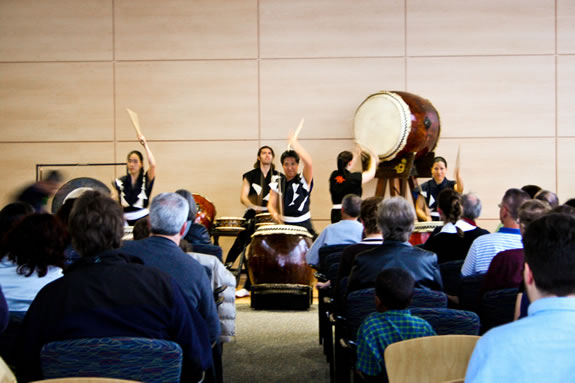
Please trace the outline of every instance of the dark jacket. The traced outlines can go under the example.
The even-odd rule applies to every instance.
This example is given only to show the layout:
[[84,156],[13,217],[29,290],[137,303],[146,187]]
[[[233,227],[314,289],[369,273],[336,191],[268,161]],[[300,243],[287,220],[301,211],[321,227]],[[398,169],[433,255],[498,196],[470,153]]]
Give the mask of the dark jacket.
[[194,370],[205,370],[212,365],[211,346],[206,325],[200,315],[188,305],[182,291],[174,279],[155,269],[136,263],[114,250],[89,258],[82,258],[69,268],[61,278],[45,286],[38,294],[29,309],[21,325],[19,338],[16,344],[16,363],[19,380],[25,381],[41,379],[40,352],[42,346],[49,342],[68,339],[122,336],[172,340],[180,344],[184,352],[184,363]]
[[384,240],[383,244],[356,256],[349,280],[347,292],[348,294],[352,291],[374,287],[377,276],[383,269],[395,267],[403,269],[410,272],[416,282],[416,287],[437,290],[443,290],[443,285],[440,272],[438,265],[436,254],[413,246],[408,243],[391,240]]

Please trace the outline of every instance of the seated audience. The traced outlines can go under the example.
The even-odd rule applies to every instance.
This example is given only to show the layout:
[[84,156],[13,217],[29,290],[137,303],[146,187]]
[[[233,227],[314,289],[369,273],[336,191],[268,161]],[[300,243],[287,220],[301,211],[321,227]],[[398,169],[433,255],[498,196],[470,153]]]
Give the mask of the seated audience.
[[349,246],[344,249],[341,255],[337,278],[334,282],[334,295],[336,298],[340,296],[340,284],[343,278],[349,277],[351,272],[356,255],[364,251],[369,250],[383,243],[383,236],[377,224],[377,208],[383,197],[379,196],[375,196],[364,199],[361,204],[359,220],[363,226],[364,237],[361,242]]
[[[491,262],[488,270],[482,282],[482,292],[503,289],[519,287],[523,278],[524,248],[506,250],[501,252],[496,255]],[[523,235],[527,226],[536,219],[547,213],[551,207],[545,202],[535,199],[531,199],[524,202],[519,209],[519,216],[520,232]]]
[[30,204],[22,202],[16,202],[6,205],[0,212],[0,258],[4,257],[7,251],[6,246],[6,237],[8,233],[20,220],[29,215],[34,213],[34,209]]
[[459,193],[452,189],[447,188],[441,191],[438,196],[438,211],[444,224],[438,232],[431,235],[423,245],[422,248],[430,251],[436,253],[440,264],[446,262],[464,259],[473,241],[480,236],[486,234],[490,233],[486,230],[482,229],[470,224],[461,218],[463,210]]
[[575,333],[572,328],[575,321],[575,251],[575,217],[567,214],[550,213],[529,224],[524,233],[525,268],[524,277],[527,294],[532,301],[526,318],[491,329],[477,343],[468,366],[465,381],[470,383],[511,382],[573,382],[575,375],[575,365],[572,360],[575,353]]
[[190,305],[200,313],[208,325],[210,332],[210,341],[216,341],[220,335],[220,324],[207,273],[199,263],[180,249],[179,245],[187,226],[186,222],[189,211],[188,203],[183,197],[175,193],[163,193],[156,196],[151,202],[149,215],[152,235],[148,238],[137,241],[126,241],[121,249],[122,253],[140,258],[145,264],[159,269],[176,279],[183,290]]
[[346,244],[353,244],[362,240],[363,226],[357,219],[360,214],[361,200],[359,196],[352,194],[348,194],[342,199],[341,216],[341,220],[336,223],[331,224],[326,227],[316,239],[307,253],[306,257],[308,264],[316,266],[320,264],[319,253],[319,249],[324,246]]
[[541,187],[537,185],[533,185],[529,184],[530,185],[525,185],[520,189],[528,193],[530,198],[531,199],[535,198],[535,195],[542,189]]
[[462,214],[461,219],[470,224],[474,226],[477,226],[476,222],[477,218],[481,215],[482,207],[481,201],[475,193],[466,193],[461,196],[461,202],[463,210]]
[[384,352],[387,346],[393,343],[414,338],[437,335],[428,322],[421,318],[411,315],[408,308],[414,292],[415,281],[406,270],[395,268],[390,268],[381,272],[376,278],[376,296],[375,301],[377,312],[369,315],[364,321],[358,330],[356,339],[357,343],[357,356],[356,369],[365,382],[383,382],[387,380],[384,358]]
[[9,317],[9,312],[6,300],[2,291],[1,286],[0,287],[0,333],[1,333],[5,330],[8,325]]
[[0,277],[10,312],[18,312],[23,316],[40,290],[46,285],[62,276],[62,270],[65,265],[65,256],[64,252],[68,243],[68,234],[65,228],[55,216],[46,213],[29,215],[12,229],[7,238],[7,255],[0,263]]
[[74,247],[82,257],[68,268],[65,275],[42,289],[30,307],[22,323],[16,350],[16,371],[20,381],[42,380],[40,360],[40,351],[43,345],[53,341],[80,338],[117,336],[143,337],[176,341],[183,349],[184,361],[182,381],[198,380],[201,372],[211,366],[211,350],[207,327],[199,314],[187,304],[182,291],[175,280],[156,269],[144,266],[136,259],[122,255],[118,250],[124,231],[124,219],[122,209],[118,203],[96,191],[88,191],[77,200],[70,216],[70,231]]
[[554,193],[548,190],[540,190],[540,191],[536,193],[534,199],[540,200],[548,203],[552,209],[558,206],[559,206],[559,201],[558,196]]
[[519,189],[512,188],[506,191],[499,206],[499,216],[502,226],[497,232],[481,236],[473,242],[467,254],[463,265],[461,271],[462,276],[468,276],[477,274],[486,273],[493,257],[503,250],[523,248],[519,227],[518,216],[519,207],[524,202],[530,199],[527,193]]
[[192,193],[184,189],[180,189],[175,192],[185,198],[188,203],[189,207],[189,212],[187,220],[187,227],[186,232],[183,237],[187,241],[193,246],[195,244],[212,245],[211,237],[208,231],[205,226],[199,223],[194,222],[198,209]]
[[443,285],[437,261],[437,256],[433,253],[411,245],[408,241],[414,226],[416,218],[414,208],[408,201],[401,197],[393,197],[382,201],[377,210],[377,217],[378,225],[382,232],[384,240],[383,244],[373,249],[361,253],[356,256],[349,279],[347,293],[366,288],[374,287],[377,275],[386,268],[397,267],[410,272],[418,288],[424,288],[442,290]]

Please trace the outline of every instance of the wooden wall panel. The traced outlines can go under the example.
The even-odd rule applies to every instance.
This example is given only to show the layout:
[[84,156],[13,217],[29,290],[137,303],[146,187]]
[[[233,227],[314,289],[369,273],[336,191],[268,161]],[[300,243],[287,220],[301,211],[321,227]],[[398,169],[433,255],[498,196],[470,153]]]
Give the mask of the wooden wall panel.
[[573,123],[575,120],[575,106],[574,102],[575,98],[575,55],[570,55],[568,56],[558,56],[557,59],[558,64],[557,71],[558,76],[557,95],[557,104],[558,124],[557,131],[559,136],[575,136],[575,127]]
[[[7,204],[17,197],[18,191],[36,180],[36,164],[62,164],[85,163],[108,163],[113,161],[113,145],[109,143],[0,143],[0,151],[2,155],[2,171],[0,175],[0,206]],[[113,178],[113,167],[79,167],[75,168],[61,167],[47,168],[61,170],[66,180],[77,177],[86,176],[98,179],[108,185]]]
[[1,141],[81,141],[114,140],[113,112],[113,76],[111,63],[86,63],[0,63],[0,124],[2,131]]
[[33,0],[1,0],[0,5],[0,61],[78,61],[107,60],[112,59],[113,40],[112,35],[112,0],[94,0],[86,1],[64,0],[37,1]]
[[463,179],[466,192],[474,192],[482,199],[483,209],[482,218],[498,220],[498,204],[506,190],[510,188],[520,188],[527,184],[536,184],[546,189],[555,191],[556,179],[555,152],[555,143],[553,138],[523,138],[461,139],[444,139],[440,141],[436,151],[438,155],[445,156],[450,166],[449,173],[451,177],[458,147],[461,147],[461,175]]
[[160,2],[152,0],[135,1],[127,0],[117,0],[115,4],[116,8],[116,59],[123,60],[190,59],[223,58],[255,58],[257,54],[257,0],[198,0],[194,1],[180,0],[165,0]]
[[306,122],[301,134],[301,138],[353,138],[353,118],[356,109],[365,98],[371,94],[383,89],[403,89],[404,67],[402,59],[339,59],[321,60],[265,60],[261,62],[260,74],[261,78],[261,113],[262,139],[287,139],[289,130],[295,130],[301,118],[305,118]]
[[571,198],[575,198],[575,165],[575,151],[572,149],[575,148],[575,138],[570,137],[568,138],[559,138],[557,147],[558,179],[558,184],[557,193],[561,203],[562,203]]
[[398,56],[404,54],[404,1],[396,0],[381,1],[375,0],[366,0],[359,2],[351,0],[318,0],[314,1],[296,0],[290,1],[271,0],[260,2],[260,25],[261,57],[268,58],[303,57],[357,57]]
[[527,5],[523,0],[488,0],[477,2],[455,2],[448,0],[429,1],[425,0],[406,1],[407,7],[407,55],[412,56],[478,55],[541,54],[554,54],[555,14],[555,0],[543,0],[531,2]]
[[[258,145],[255,141],[233,142],[205,141],[203,142],[150,142],[150,147],[157,161],[157,178],[153,192],[153,196],[163,192],[172,192],[181,188],[187,189],[194,193],[200,194],[215,204],[218,216],[243,216],[245,209],[240,202],[240,195],[243,173],[251,170],[256,159]],[[123,142],[117,145],[117,151],[116,158],[118,162],[125,161],[125,157],[128,152],[139,148],[140,144]]]
[[571,0],[557,0],[557,53],[566,53],[575,54],[575,38],[573,37],[575,34],[575,3]]
[[163,140],[257,139],[258,129],[258,108],[257,67],[255,61],[231,61],[124,62],[116,63],[116,116],[118,123],[118,138],[123,139],[134,139],[134,132],[125,109],[129,108],[138,113],[144,131],[148,139]]
[[512,56],[510,57],[461,57],[439,58],[409,58],[408,63],[408,91],[429,99],[440,113],[442,125],[442,137],[511,137],[554,136],[555,112],[554,102],[555,94],[555,65],[553,56]]

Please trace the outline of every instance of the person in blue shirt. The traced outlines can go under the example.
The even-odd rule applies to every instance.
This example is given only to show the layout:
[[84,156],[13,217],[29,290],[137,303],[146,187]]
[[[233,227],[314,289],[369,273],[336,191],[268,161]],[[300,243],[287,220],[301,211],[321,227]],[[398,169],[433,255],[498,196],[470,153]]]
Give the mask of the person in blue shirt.
[[551,213],[540,218],[529,224],[523,236],[525,258],[524,279],[526,291],[531,301],[526,318],[495,328],[487,332],[477,343],[468,366],[465,382],[519,382],[523,383],[536,382],[575,382],[575,364],[572,359],[575,354],[575,333],[573,326],[575,319],[575,216],[563,213]]

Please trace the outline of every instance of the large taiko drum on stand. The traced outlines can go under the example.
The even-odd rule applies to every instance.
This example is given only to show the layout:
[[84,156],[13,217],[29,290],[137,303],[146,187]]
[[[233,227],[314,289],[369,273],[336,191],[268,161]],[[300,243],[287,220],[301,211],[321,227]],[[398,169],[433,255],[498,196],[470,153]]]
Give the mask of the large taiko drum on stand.
[[306,261],[306,255],[312,243],[312,237],[306,229],[298,226],[290,225],[264,225],[259,227],[253,235],[248,253],[248,270],[252,283],[251,306],[257,308],[308,309],[311,303],[312,295],[313,272]]
[[416,153],[415,160],[430,152],[435,148],[440,132],[440,124],[438,112],[429,101],[411,93],[395,91],[383,91],[371,95],[364,100],[355,113],[354,125],[355,139],[361,145],[373,149],[381,161],[390,161],[401,156],[406,153]]
[[414,228],[410,237],[409,242],[413,245],[419,245],[424,244],[431,235],[436,228],[443,226],[443,221],[429,221],[427,222],[416,222]]

